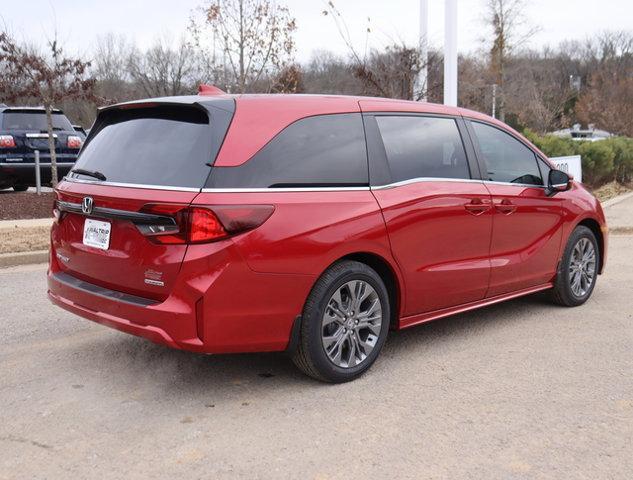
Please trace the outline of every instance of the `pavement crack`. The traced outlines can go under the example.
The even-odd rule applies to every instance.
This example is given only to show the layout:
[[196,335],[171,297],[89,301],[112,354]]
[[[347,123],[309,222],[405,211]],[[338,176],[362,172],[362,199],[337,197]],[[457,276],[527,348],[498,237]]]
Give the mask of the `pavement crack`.
[[13,435],[7,435],[5,436],[0,436],[0,441],[8,441],[17,443],[28,444],[41,448],[46,449],[53,449],[53,446],[36,441],[21,437]]

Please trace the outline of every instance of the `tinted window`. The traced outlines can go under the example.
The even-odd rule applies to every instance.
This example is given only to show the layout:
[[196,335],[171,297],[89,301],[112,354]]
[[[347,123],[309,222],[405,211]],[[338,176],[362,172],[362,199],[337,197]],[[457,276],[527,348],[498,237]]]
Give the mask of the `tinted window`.
[[525,145],[510,135],[497,128],[477,122],[472,122],[487,169],[487,178],[492,181],[506,182],[533,185],[542,185],[541,176],[534,153]]
[[75,167],[104,173],[108,182],[129,183],[151,185],[202,188],[210,170],[206,163],[212,161],[211,155],[213,131],[207,112],[194,107],[158,107],[107,111],[100,115],[87,142],[81,152]]
[[546,162],[539,158],[538,163],[540,169],[541,177],[543,180],[543,184],[547,184],[549,177],[549,173],[552,169]]
[[319,186],[368,186],[368,169],[363,125],[360,114],[338,114],[316,116],[302,119],[290,125],[275,137],[252,158],[239,167],[214,167],[208,184],[209,188],[253,188]]
[[[47,121],[45,113],[31,112],[7,112],[3,114],[3,120],[2,127],[6,130],[18,130],[43,131],[47,131]],[[52,118],[53,130],[75,131],[70,122],[62,113],[53,113]]]
[[459,131],[455,120],[446,118],[407,116],[377,116],[376,119],[383,141],[393,182],[422,177],[451,178],[471,178],[464,149]]

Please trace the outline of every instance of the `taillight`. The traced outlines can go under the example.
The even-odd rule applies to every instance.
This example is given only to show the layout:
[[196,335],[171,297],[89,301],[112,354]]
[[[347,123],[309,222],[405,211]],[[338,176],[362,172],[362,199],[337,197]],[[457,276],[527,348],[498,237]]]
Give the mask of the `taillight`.
[[223,225],[213,211],[205,208],[193,207],[189,211],[189,233],[188,237],[189,243],[205,243],[219,240],[228,236],[228,234]]
[[154,223],[137,223],[138,230],[155,243],[166,244],[194,244],[214,242],[258,227],[266,221],[272,214],[275,208],[271,205],[249,205],[211,206],[207,207],[166,204],[147,204],[141,211],[162,217],[163,221],[170,218],[171,222],[161,221]]
[[73,149],[80,149],[83,143],[81,137],[72,135],[67,136],[67,147]]
[[0,148],[12,148],[16,147],[16,144],[14,139],[13,136],[9,135],[0,135]]
[[187,239],[188,209],[187,205],[169,204],[148,204],[143,207],[141,211],[145,213],[149,213],[158,216],[166,221],[159,221],[143,223],[137,223],[136,225],[139,231],[155,243],[164,244],[187,244]]

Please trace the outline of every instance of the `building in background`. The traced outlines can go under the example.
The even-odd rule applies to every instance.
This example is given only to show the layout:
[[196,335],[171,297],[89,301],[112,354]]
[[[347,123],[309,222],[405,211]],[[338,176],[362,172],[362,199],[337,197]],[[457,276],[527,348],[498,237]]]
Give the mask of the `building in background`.
[[582,129],[580,124],[574,124],[571,128],[563,129],[552,132],[549,134],[562,138],[570,138],[579,141],[598,141],[606,139],[614,135],[609,132],[604,130],[596,129],[594,124],[589,124],[587,129]]

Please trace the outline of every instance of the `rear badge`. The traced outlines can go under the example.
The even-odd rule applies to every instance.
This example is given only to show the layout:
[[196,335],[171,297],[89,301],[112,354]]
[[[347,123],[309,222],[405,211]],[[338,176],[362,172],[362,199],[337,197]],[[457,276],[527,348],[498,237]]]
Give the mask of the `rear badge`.
[[144,279],[145,284],[156,286],[160,286],[160,287],[164,286],[164,282],[161,280],[163,273],[151,269],[145,270],[145,281]]
[[59,253],[56,253],[56,257],[60,260],[66,263],[70,262],[69,261],[69,258]]

